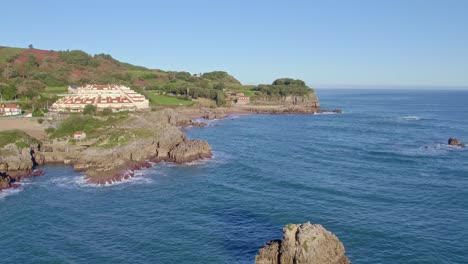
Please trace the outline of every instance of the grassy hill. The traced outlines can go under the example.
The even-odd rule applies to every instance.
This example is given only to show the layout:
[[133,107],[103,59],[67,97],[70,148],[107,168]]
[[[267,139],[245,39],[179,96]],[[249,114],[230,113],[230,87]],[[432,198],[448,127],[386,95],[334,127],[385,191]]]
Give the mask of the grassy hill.
[[[68,85],[101,84],[121,84],[131,87],[146,96],[153,105],[191,105],[190,99],[205,98],[216,101],[218,105],[225,104],[225,91],[232,91],[243,92],[248,96],[276,93],[283,95],[289,92],[295,93],[299,91],[302,94],[311,91],[303,82],[297,84],[285,86],[285,82],[281,84],[283,88],[274,83],[268,86],[243,86],[237,79],[225,72],[218,71],[195,75],[187,72],[175,72],[150,69],[118,61],[108,54],[99,54],[91,55],[79,50],[55,51],[26,48],[0,47],[0,90],[3,100],[12,100],[21,103],[25,109],[43,109],[65,93]],[[178,96],[176,97],[165,96],[168,94]]]

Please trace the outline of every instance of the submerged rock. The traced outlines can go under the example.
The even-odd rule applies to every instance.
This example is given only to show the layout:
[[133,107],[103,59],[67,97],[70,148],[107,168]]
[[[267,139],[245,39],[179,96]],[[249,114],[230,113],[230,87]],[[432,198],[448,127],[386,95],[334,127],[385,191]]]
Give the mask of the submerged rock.
[[465,147],[465,143],[460,141],[455,138],[449,138],[448,143],[448,145],[453,146],[461,147]]
[[346,264],[350,263],[349,259],[345,256],[345,249],[343,245],[336,236],[318,224],[305,223],[303,224],[288,224],[283,229],[283,239],[270,241],[261,249],[255,259],[255,264],[297,264],[306,263],[329,264]]

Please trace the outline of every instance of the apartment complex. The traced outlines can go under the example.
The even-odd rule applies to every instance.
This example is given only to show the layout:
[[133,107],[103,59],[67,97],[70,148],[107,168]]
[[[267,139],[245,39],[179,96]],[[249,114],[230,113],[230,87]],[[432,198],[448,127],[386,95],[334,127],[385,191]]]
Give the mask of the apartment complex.
[[125,86],[119,85],[88,85],[80,87],[70,86],[68,89],[70,95],[56,101],[52,106],[50,110],[53,111],[65,111],[78,112],[82,111],[86,105],[92,105],[96,106],[98,110],[108,108],[114,111],[123,111],[127,110],[130,111],[143,110],[149,108],[149,101],[142,95]]

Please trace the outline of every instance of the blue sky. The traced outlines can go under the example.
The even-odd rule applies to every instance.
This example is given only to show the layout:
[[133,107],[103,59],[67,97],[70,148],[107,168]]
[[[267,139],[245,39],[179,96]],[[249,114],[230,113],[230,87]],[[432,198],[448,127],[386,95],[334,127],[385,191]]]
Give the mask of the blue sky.
[[431,1],[427,0],[386,0],[274,1],[252,0],[212,1],[208,0],[192,1],[173,0],[159,1],[46,1],[29,1],[15,0],[2,3],[2,24],[0,32],[0,45],[25,47],[32,43],[36,48],[60,50],[69,49],[80,49],[90,53],[108,53],[120,60],[147,67],[168,70],[184,70],[196,73],[218,70],[227,71],[246,84],[269,83],[277,77],[291,77],[303,79],[313,87],[369,86],[373,87],[396,86],[468,86],[468,1],[462,0]]

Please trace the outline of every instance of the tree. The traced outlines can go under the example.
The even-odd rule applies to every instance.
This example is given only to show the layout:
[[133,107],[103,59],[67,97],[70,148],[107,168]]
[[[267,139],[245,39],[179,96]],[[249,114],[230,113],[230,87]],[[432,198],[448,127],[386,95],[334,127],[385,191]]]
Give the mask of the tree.
[[96,110],[96,106],[89,104],[85,106],[83,112],[84,115],[93,115],[95,114],[97,109]]
[[36,58],[33,54],[30,54],[28,58],[28,65],[31,67],[37,67],[39,65]]
[[215,101],[216,99],[216,104],[219,106],[221,106],[225,104],[226,103],[224,93],[220,91],[219,90],[216,94]]
[[108,108],[106,108],[102,110],[102,115],[105,116],[110,116],[112,113],[112,109]]
[[2,89],[2,96],[4,100],[11,100],[15,98],[17,94],[17,89],[15,85],[11,84],[10,85]]
[[28,47],[29,49],[33,49],[33,47],[34,49],[33,44],[29,44]]
[[213,89],[222,91],[223,90],[227,87],[226,86],[224,83],[219,83],[215,85],[214,85]]
[[13,67],[12,67],[8,64],[6,68],[4,69],[2,73],[3,77],[7,79],[8,80],[14,78],[18,76],[18,74],[17,70]]
[[58,54],[59,59],[69,64],[73,64],[85,66],[89,65],[92,59],[92,57],[88,54],[80,50],[70,50],[72,51],[66,50],[68,51],[60,51]]

